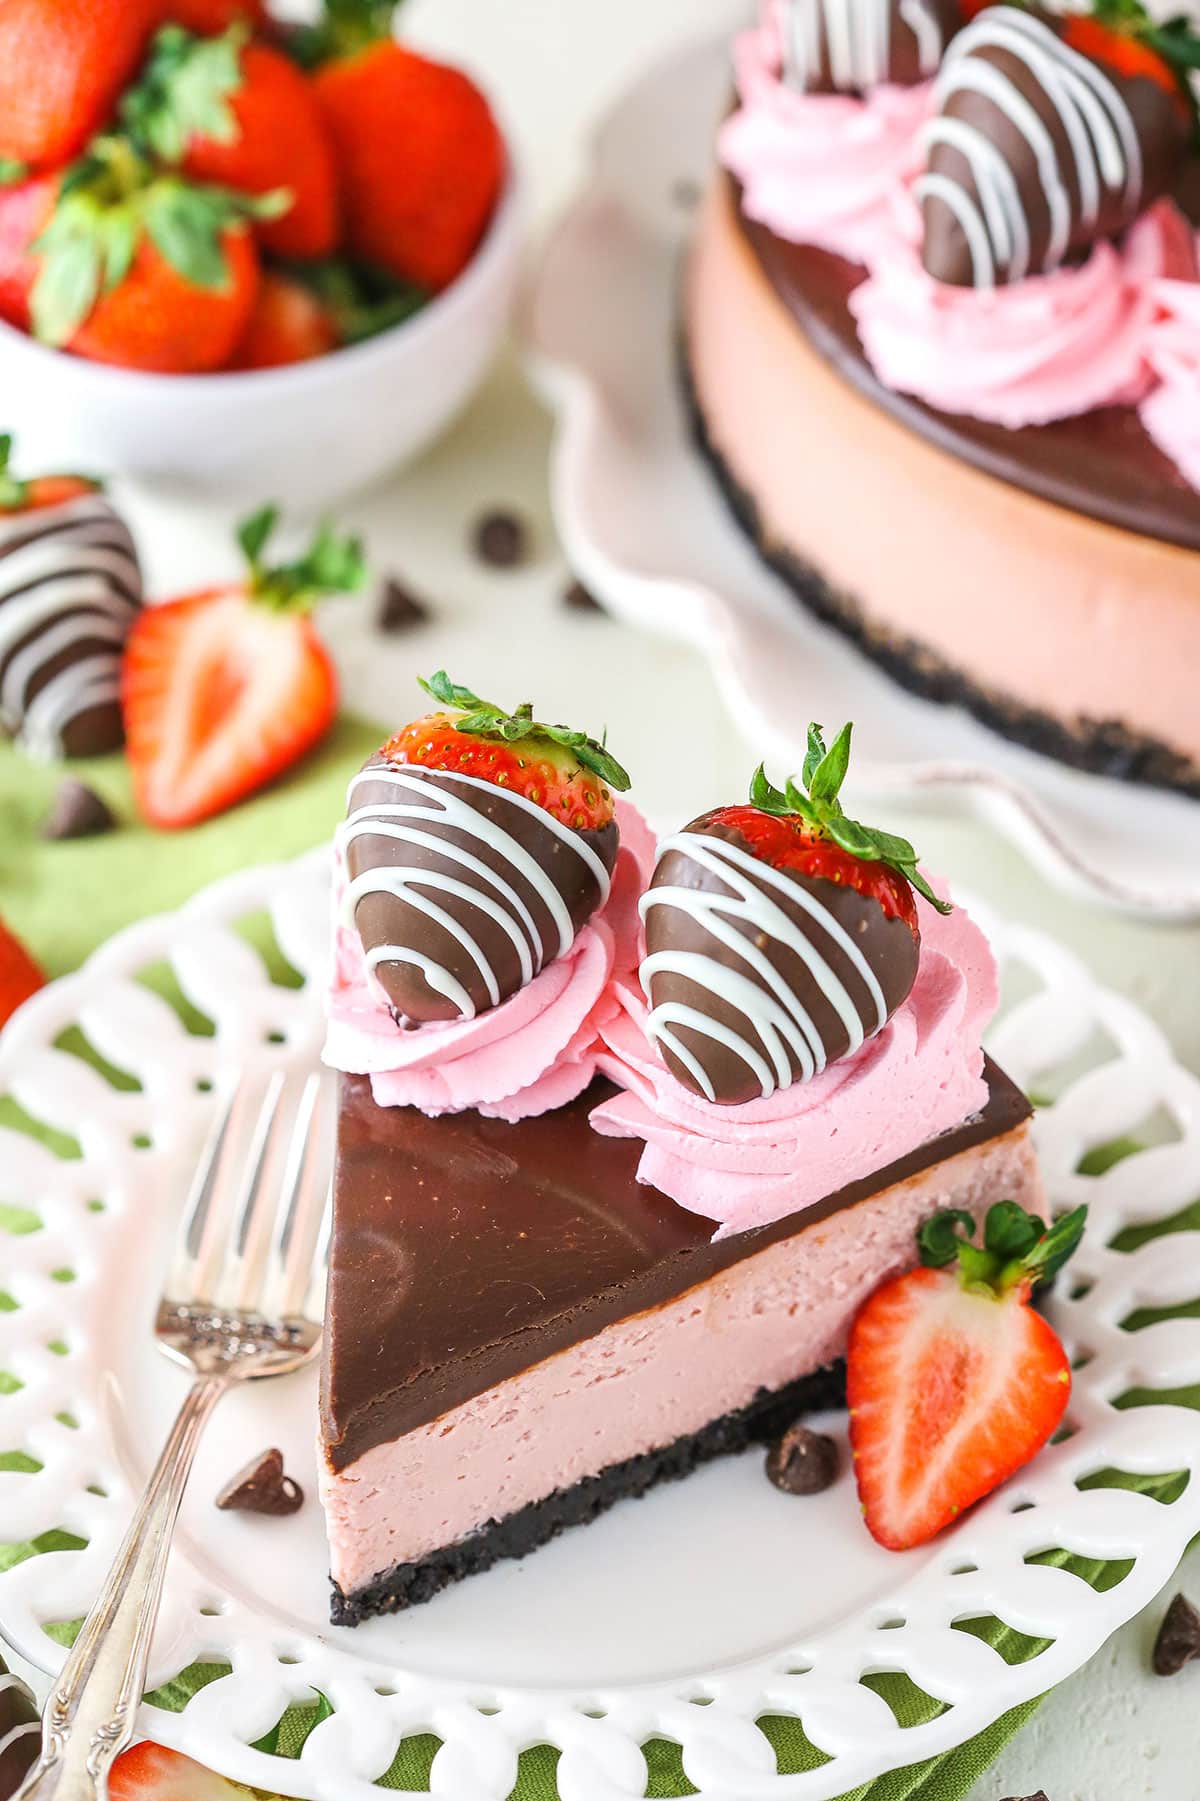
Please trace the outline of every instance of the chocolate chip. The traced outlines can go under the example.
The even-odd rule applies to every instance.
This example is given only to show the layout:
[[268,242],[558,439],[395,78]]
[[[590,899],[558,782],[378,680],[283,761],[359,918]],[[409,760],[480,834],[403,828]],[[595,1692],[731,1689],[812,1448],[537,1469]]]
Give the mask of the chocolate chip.
[[766,1473],[771,1482],[784,1492],[795,1495],[811,1495],[827,1489],[836,1479],[839,1459],[837,1444],[833,1438],[813,1431],[798,1421],[770,1445],[766,1460]]
[[529,553],[529,531],[525,522],[514,513],[497,510],[483,515],[476,523],[473,534],[474,550],[482,562],[496,568],[513,568],[526,561]]
[[1009,1797],[1006,1801],[1048,1801],[1048,1798],[1044,1790],[1040,1790],[1033,1794],[1023,1797]]
[[430,613],[428,605],[396,578],[390,577],[383,582],[380,592],[376,621],[378,629],[385,634],[397,634],[415,628],[428,620]]
[[672,184],[671,197],[675,204],[683,210],[693,210],[699,203],[702,196],[702,191],[698,183],[689,177],[680,177]]
[[117,822],[106,802],[92,789],[76,779],[66,779],[60,785],[52,808],[42,827],[42,838],[51,841],[65,840],[101,834],[114,829]]
[[568,609],[581,612],[603,613],[605,610],[602,604],[588,588],[580,580],[574,580],[563,593],[563,603]]
[[277,1449],[270,1449],[244,1467],[217,1496],[216,1506],[224,1510],[238,1510],[276,1516],[294,1514],[304,1503],[303,1491],[295,1481],[284,1474],[282,1453]]
[[1200,1656],[1200,1614],[1182,1593],[1178,1593],[1171,1602],[1162,1620],[1153,1649],[1152,1662],[1155,1673],[1161,1676],[1170,1676],[1178,1673],[1187,1663]]

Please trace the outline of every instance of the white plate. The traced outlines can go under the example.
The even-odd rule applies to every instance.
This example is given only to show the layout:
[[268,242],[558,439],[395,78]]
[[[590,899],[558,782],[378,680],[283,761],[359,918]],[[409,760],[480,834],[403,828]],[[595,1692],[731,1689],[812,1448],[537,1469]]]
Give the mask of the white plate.
[[924,702],[897,687],[831,629],[818,625],[764,565],[731,517],[691,439],[677,381],[678,273],[694,216],[687,202],[710,178],[714,129],[729,94],[727,37],[675,54],[619,101],[598,135],[590,181],[556,229],[525,310],[525,334],[541,384],[559,414],[551,477],[557,523],[573,566],[615,612],[631,623],[696,644],[708,654],[732,711],[766,756],[799,764],[806,720],[856,718],[859,754],[851,780],[855,793],[966,807],[995,823],[1056,885],[1144,918],[1179,919],[1200,915],[1200,803],[1079,773],[1006,742],[963,713]]
[[[1077,1668],[1164,1584],[1200,1521],[1200,1416],[1169,1405],[1117,1412],[1110,1401],[1135,1384],[1162,1388],[1200,1381],[1200,1321],[1179,1318],[1129,1334],[1118,1325],[1134,1306],[1169,1306],[1193,1298],[1196,1239],[1163,1238],[1128,1256],[1104,1249],[1118,1225],[1168,1215],[1193,1198],[1200,1157],[1200,1083],[1175,1065],[1158,1030],[1042,935],[987,922],[1020,999],[993,1032],[992,1047],[1019,1081],[1066,1086],[1038,1120],[1039,1149],[1054,1205],[1091,1202],[1092,1228],[1052,1313],[1073,1355],[1086,1355],[1068,1417],[1076,1431],[930,1548],[896,1557],[878,1548],[863,1529],[848,1471],[828,1494],[799,1502],[774,1491],[754,1453],[713,1466],[409,1613],[349,1632],[328,1627],[322,1516],[313,1499],[291,1520],[259,1520],[217,1513],[211,1497],[241,1462],[275,1442],[312,1496],[316,1380],[294,1379],[228,1398],[210,1429],[187,1500],[152,1663],[156,1683],[198,1658],[230,1661],[236,1674],[203,1690],[180,1715],[146,1710],[143,1729],[242,1782],[320,1801],[367,1801],[402,1737],[429,1730],[445,1741],[433,1764],[433,1792],[460,1801],[504,1801],[522,1748],[545,1741],[563,1748],[557,1776],[564,1801],[633,1801],[646,1787],[640,1744],[653,1735],[679,1740],[687,1776],[709,1800],[836,1796],[883,1771],[946,1750]],[[23,1134],[0,1130],[0,1201],[37,1209],[43,1229],[2,1240],[3,1285],[19,1305],[0,1314],[0,1367],[24,1385],[0,1396],[0,1450],[23,1449],[42,1469],[0,1476],[0,1538],[19,1541],[62,1527],[90,1541],[86,1550],[37,1556],[0,1576],[0,1628],[21,1655],[47,1670],[62,1656],[42,1628],[86,1611],[182,1391],[183,1376],[152,1350],[149,1325],[174,1212],[214,1102],[200,1084],[314,1064],[321,1034],[320,985],[329,918],[326,858],[318,852],[294,864],[254,870],[212,887],[178,913],[136,924],[28,1004],[0,1039],[0,1084],[33,1116],[78,1139],[81,1155],[64,1161]],[[795,1712],[831,1761],[805,1776],[777,1777],[773,1750],[752,1722],[763,1712]],[[337,1709],[292,1762],[250,1750],[290,1703],[317,1688]],[[932,1723],[904,1730],[861,1676],[898,1669],[950,1704]],[[1092,1180],[1073,1173],[1086,1147],[1153,1119],[1176,1136]],[[1107,1465],[1145,1474],[1189,1469],[1194,1479],[1173,1505],[1076,1482]],[[1014,1666],[951,1622],[991,1613],[1052,1645],[1032,1661]],[[277,987],[233,924],[265,907],[303,987]],[[1052,1546],[1133,1564],[1110,1592],[1024,1557]],[[214,1033],[197,1037],[135,976],[166,957]],[[73,1024],[141,1089],[118,1088],[56,1041]]]

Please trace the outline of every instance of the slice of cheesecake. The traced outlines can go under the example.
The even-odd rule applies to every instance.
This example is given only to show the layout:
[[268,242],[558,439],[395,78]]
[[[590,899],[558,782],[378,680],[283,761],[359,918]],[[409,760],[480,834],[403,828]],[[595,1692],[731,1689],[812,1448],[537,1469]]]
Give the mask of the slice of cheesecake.
[[431,1118],[412,1108],[379,1108],[364,1077],[343,1077],[322,1394],[322,1494],[328,1520],[336,1624],[424,1602],[449,1583],[530,1550],[622,1499],[779,1431],[803,1410],[835,1404],[842,1396],[841,1358],[855,1311],[879,1282],[916,1262],[916,1228],[939,1208],[962,1208],[979,1217],[1001,1197],[1043,1212],[1026,1098],[993,1063],[985,1063],[988,1102],[977,1115],[872,1175],[772,1224],[714,1239],[712,1224],[636,1180],[641,1143],[598,1135],[587,1114],[610,1090],[601,1082],[572,1104],[514,1124],[468,1112]]

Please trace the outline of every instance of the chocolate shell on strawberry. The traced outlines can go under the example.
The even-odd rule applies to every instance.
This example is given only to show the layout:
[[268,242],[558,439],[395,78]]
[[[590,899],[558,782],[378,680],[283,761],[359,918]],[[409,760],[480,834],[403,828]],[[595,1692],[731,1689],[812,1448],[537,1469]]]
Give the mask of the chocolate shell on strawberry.
[[716,1105],[740,1105],[812,1077],[880,1031],[909,994],[917,974],[920,934],[914,890],[942,912],[950,909],[928,889],[908,841],[864,826],[846,816],[838,798],[848,764],[852,728],[848,724],[827,750],[819,727],[812,725],[801,781],[776,790],[759,768],[747,803],[709,811],[663,843],[651,887],[642,900],[647,948],[640,976],[650,1004],[648,1030],[673,1074],[690,1090]]
[[11,438],[0,435],[0,727],[33,757],[93,756],[119,748],[123,738],[119,693],[122,650],[142,602],[142,579],[136,550],[127,525],[95,483],[73,474],[20,479],[10,471]]
[[785,83],[801,92],[864,94],[884,83],[911,87],[934,76],[946,45],[963,22],[957,0],[790,0],[783,13]]
[[1175,184],[1193,135],[1195,112],[1185,72],[1198,43],[1180,23],[1156,28],[1134,0],[1102,0],[1091,14],[1059,17],[1010,5],[986,7],[954,40],[945,54],[935,91],[937,114],[927,129],[927,168],[915,186],[924,221],[923,266],[939,282],[984,290],[1053,271],[1104,239],[1116,236]]
[[405,726],[366,764],[351,785],[348,818],[339,833],[348,879],[345,907],[362,940],[367,964],[402,1025],[472,1018],[510,998],[571,946],[579,930],[606,901],[619,843],[612,792],[628,788],[629,778],[604,745],[580,731],[536,721],[529,703],[509,714],[439,673],[422,685],[440,707]]

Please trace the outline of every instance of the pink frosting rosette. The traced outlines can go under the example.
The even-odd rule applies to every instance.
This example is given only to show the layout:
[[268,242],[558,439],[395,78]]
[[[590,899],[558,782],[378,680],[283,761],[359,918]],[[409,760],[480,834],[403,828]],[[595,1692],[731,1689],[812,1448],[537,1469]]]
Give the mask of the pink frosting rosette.
[[865,98],[836,94],[807,94],[787,86],[781,76],[784,44],[779,0],[765,0],[759,25],[738,36],[733,59],[741,107],[725,122],[718,139],[719,158],[741,183],[743,212],[786,240],[817,246],[870,266],[894,235],[893,210],[896,192],[920,165],[920,129],[931,113],[932,82],[906,87],[884,84]]
[[617,983],[630,979],[640,955],[639,898],[654,871],[655,840],[638,812],[629,803],[617,801],[621,841],[608,902],[577,934],[569,950],[503,1004],[468,1020],[428,1024],[408,1030],[398,1028],[379,987],[368,974],[358,933],[340,918],[341,870],[335,886],[336,918],[334,968],[328,1000],[324,1062],[345,1073],[370,1075],[372,1095],[378,1106],[414,1106],[431,1116],[470,1108],[511,1123],[567,1104],[586,1088],[596,1073],[601,1031],[619,1009]]
[[1200,490],[1200,280],[1194,276],[1188,280],[1164,280],[1154,285],[1153,296],[1161,312],[1147,334],[1146,356],[1159,383],[1139,409],[1144,426],[1157,444],[1172,459],[1191,486]]
[[590,1122],[602,1134],[644,1141],[638,1176],[689,1210],[720,1222],[720,1237],[779,1220],[892,1163],[981,1110],[988,1099],[979,1038],[999,999],[995,963],[983,933],[960,907],[945,917],[919,900],[922,939],[917,977],[910,994],[881,1033],[813,1079],[740,1106],[722,1108],[694,1095],[671,1075],[646,1037],[647,1006],[635,975],[618,984],[621,1007],[601,1028],[605,1047],[598,1066],[621,1090],[591,1111]]
[[1136,403],[1154,379],[1147,358],[1147,331],[1159,308],[1155,290],[1164,277],[1186,277],[1195,267],[1190,229],[1173,203],[1162,200],[1130,229],[1122,245],[1099,242],[1083,265],[986,291],[936,283],[922,268],[918,247],[897,234],[849,300],[866,356],[881,382],[947,412],[968,415],[1015,429],[1083,413],[1105,405]]

